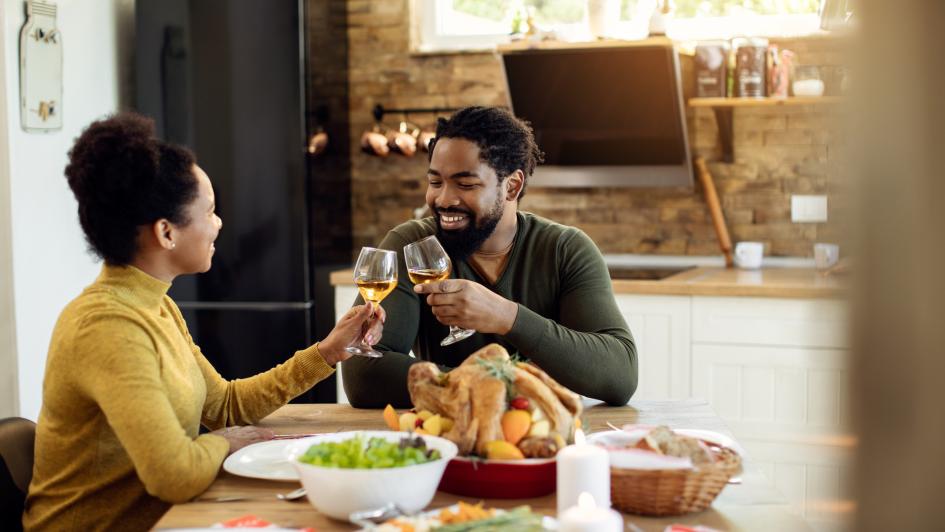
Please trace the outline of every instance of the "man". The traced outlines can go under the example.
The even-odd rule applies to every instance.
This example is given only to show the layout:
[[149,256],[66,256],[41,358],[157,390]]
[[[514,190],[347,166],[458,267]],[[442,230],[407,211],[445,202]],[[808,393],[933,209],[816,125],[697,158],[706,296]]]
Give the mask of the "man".
[[[381,359],[354,357],[342,364],[345,392],[353,406],[366,408],[383,407],[387,402],[402,408],[411,404],[406,384],[409,367],[420,360],[436,362],[444,371],[459,365],[469,354],[494,341],[533,363],[574,392],[615,405],[625,404],[637,387],[637,358],[634,340],[615,302],[607,269],[597,246],[582,232],[517,209],[529,178],[542,157],[529,125],[501,108],[468,107],[457,112],[448,120],[440,118],[431,150],[426,200],[434,216],[402,224],[390,231],[378,247],[399,252],[399,286],[382,302],[387,314],[383,336],[376,349],[385,353]],[[407,277],[403,247],[434,233],[452,259],[451,279],[414,286]],[[478,331],[473,336],[448,346],[439,345],[451,325]],[[406,355],[412,349],[417,358]]]

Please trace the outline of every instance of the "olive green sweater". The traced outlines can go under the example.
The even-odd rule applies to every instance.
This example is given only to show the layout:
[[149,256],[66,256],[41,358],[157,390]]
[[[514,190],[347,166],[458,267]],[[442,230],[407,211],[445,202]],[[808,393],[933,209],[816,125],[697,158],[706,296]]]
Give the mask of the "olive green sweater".
[[333,372],[313,345],[271,370],[248,379],[226,381],[215,371],[192,340],[178,307],[166,294],[169,285],[133,267],[104,266],[97,280],[64,309],[54,329],[46,366],[42,405],[36,434],[34,471],[23,521],[26,530],[141,530],[151,528],[172,503],[187,501],[204,491],[214,480],[229,449],[228,441],[218,435],[197,435],[200,423],[211,429],[256,422]]
[[[512,329],[504,336],[478,333],[450,346],[442,347],[438,344],[448,333],[448,327],[439,323],[424,300],[414,292],[408,277],[403,255],[404,245],[435,233],[434,218],[406,222],[390,231],[378,247],[398,251],[399,279],[396,289],[382,302],[387,314],[383,336],[377,349],[385,352],[385,357],[374,359],[354,357],[342,363],[344,387],[351,404],[357,407],[381,407],[388,403],[401,407],[410,405],[405,379],[410,365],[421,360],[436,362],[445,370],[457,366],[471,353],[493,342],[500,343],[512,353],[532,361],[563,385],[579,394],[617,405],[626,403],[637,387],[637,354],[633,338],[616,304],[608,271],[602,256],[593,241],[579,229],[559,224],[529,213],[518,212],[517,231],[506,268],[493,286],[483,279],[464,261],[454,262],[452,277],[471,280],[487,286],[502,297],[518,303],[518,313]],[[417,358],[407,355],[412,349]]]

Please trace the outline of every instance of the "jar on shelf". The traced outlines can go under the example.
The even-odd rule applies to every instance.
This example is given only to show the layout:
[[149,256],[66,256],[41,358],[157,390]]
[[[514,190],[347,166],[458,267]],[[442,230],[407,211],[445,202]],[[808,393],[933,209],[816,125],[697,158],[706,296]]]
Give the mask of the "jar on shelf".
[[736,95],[740,97],[761,98],[766,96],[767,58],[768,40],[761,38],[738,38],[733,40],[733,47],[736,51],[736,62],[735,81]]
[[794,71],[792,86],[793,95],[797,97],[818,97],[824,94],[825,85],[822,79],[819,67],[811,65],[806,65],[802,66],[797,66]]

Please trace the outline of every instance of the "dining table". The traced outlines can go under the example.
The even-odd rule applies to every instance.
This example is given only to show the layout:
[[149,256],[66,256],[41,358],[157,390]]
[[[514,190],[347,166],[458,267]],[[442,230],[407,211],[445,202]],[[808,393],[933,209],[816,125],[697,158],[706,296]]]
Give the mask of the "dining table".
[[[203,528],[249,514],[284,528],[309,528],[319,531],[347,531],[360,529],[351,523],[335,520],[319,512],[304,499],[290,502],[277,499],[276,495],[298,487],[298,483],[254,479],[233,475],[221,469],[217,478],[198,500],[173,505],[156,525],[155,529]],[[709,508],[701,512],[669,517],[649,517],[623,513],[625,531],[663,531],[671,524],[698,525],[720,530],[810,531],[809,525],[752,462],[749,455],[744,461],[740,482],[727,485]],[[689,399],[673,401],[632,401],[624,407],[588,401],[582,418],[584,431],[590,434],[629,424],[665,425],[675,429],[702,429],[733,436],[724,422],[704,400]],[[388,430],[380,409],[358,409],[342,404],[288,404],[256,423],[281,435],[321,433],[355,430]],[[534,512],[553,517],[557,511],[555,493],[542,497],[527,499],[483,499],[486,507],[509,509],[527,504]],[[427,509],[437,509],[456,504],[461,500],[480,502],[438,490]],[[228,502],[209,502],[207,498],[246,496],[254,499]]]

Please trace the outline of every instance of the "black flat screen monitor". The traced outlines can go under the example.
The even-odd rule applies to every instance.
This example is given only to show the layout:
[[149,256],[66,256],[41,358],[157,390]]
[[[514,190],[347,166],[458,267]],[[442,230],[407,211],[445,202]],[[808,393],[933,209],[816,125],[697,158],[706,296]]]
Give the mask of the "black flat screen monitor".
[[503,52],[503,62],[511,107],[516,115],[531,122],[540,148],[545,152],[545,163],[539,166],[529,183],[535,186],[571,187],[606,186],[692,186],[692,169],[679,71],[678,57],[673,45],[632,45],[619,47],[544,49]]

